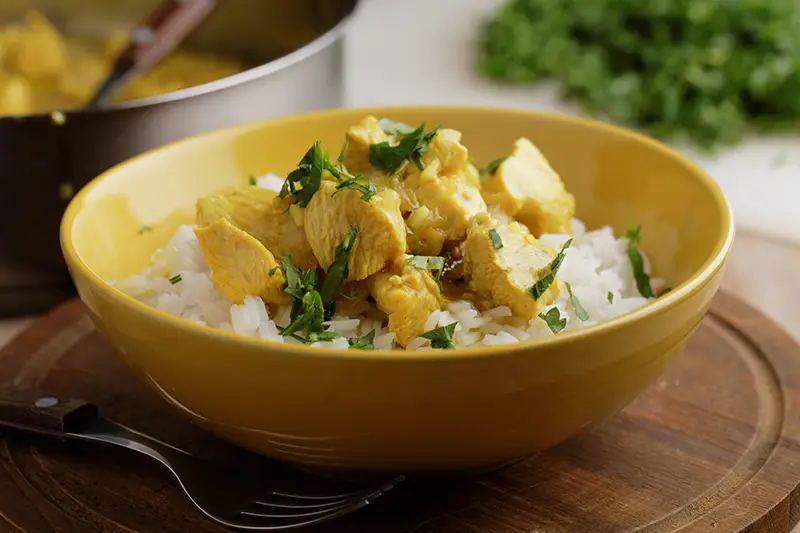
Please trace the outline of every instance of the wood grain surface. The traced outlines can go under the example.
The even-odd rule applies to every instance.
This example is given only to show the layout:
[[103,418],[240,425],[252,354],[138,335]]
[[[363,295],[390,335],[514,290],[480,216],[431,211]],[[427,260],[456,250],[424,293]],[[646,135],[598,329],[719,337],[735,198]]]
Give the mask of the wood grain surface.
[[[800,517],[795,491],[800,477],[800,347],[771,321],[733,297],[721,294],[687,349],[652,387],[621,413],[600,426],[544,454],[483,477],[466,480],[402,485],[363,511],[312,531],[354,533],[387,533],[700,532],[787,533]],[[28,442],[6,436],[0,446],[0,532],[49,533],[137,532],[204,533],[223,531],[200,518],[164,472],[144,459],[113,450]],[[181,419],[128,373],[90,323],[80,302],[72,301],[40,319],[0,352],[0,383],[37,388],[92,401],[107,416],[205,457],[219,457],[228,446]],[[285,471],[276,467],[274,482],[278,484]]]

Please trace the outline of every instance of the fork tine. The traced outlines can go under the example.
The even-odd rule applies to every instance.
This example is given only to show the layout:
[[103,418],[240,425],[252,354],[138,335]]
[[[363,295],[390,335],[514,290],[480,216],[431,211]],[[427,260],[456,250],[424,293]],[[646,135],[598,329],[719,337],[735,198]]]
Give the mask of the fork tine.
[[273,511],[251,510],[240,511],[239,515],[255,518],[270,518],[274,519],[303,518],[307,518],[320,516],[328,514],[350,506],[363,500],[350,501],[342,502],[337,505],[324,507],[319,509],[315,508],[305,509],[300,507],[294,508],[279,508],[278,512]]
[[[282,520],[294,527],[307,526],[327,521],[356,511],[364,507],[403,480],[405,478],[401,476],[372,491],[364,491],[357,497],[352,497],[345,500],[339,505],[329,506],[319,510],[302,513],[292,513],[278,514],[253,510],[244,510],[239,514],[252,520],[259,519],[273,521]],[[256,505],[269,507],[270,502],[260,501],[253,504]],[[295,507],[297,511],[303,507]]]
[[265,508],[282,509],[321,509],[335,507],[344,503],[369,496],[373,491],[364,491],[360,493],[353,493],[352,496],[335,500],[329,500],[319,501],[313,500],[291,499],[284,501],[267,499],[254,501],[253,505]]
[[312,517],[300,517],[284,516],[280,518],[270,518],[257,515],[242,515],[242,518],[248,520],[246,528],[255,531],[282,531],[311,526],[332,520],[359,510],[370,503],[365,500],[360,500],[351,505],[341,507],[324,514]]
[[270,495],[290,500],[303,501],[337,501],[355,497],[361,494],[379,491],[384,492],[389,490],[404,480],[405,476],[400,475],[377,488],[362,489],[345,493],[323,494],[314,495],[293,493],[277,491],[271,491]]

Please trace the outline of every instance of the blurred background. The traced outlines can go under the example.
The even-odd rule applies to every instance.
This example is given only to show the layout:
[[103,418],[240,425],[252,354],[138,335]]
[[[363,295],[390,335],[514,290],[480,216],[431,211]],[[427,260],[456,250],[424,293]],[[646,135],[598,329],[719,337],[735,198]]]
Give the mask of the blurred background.
[[[480,67],[480,54],[489,45],[483,44],[486,22],[500,13],[506,5],[519,26],[539,28],[527,16],[525,6],[542,5],[542,10],[563,11],[570,17],[593,16],[592,5],[607,13],[593,22],[607,40],[597,39],[598,46],[614,47],[614,29],[609,27],[616,17],[634,14],[663,5],[675,11],[669,17],[686,17],[682,24],[692,24],[688,11],[690,6],[708,6],[717,13],[739,2],[703,1],[614,1],[582,2],[579,6],[570,1],[444,0],[429,2],[422,0],[365,0],[347,39],[346,84],[347,104],[353,106],[418,104],[484,105],[523,108],[581,115],[583,110],[579,102],[566,102],[561,99],[561,84],[546,78],[509,84],[508,79],[483,77]],[[800,134],[748,133],[731,146],[718,145],[712,155],[692,143],[676,141],[672,143],[700,164],[721,184],[733,207],[739,227],[800,243],[800,209],[796,208],[800,195]],[[710,47],[714,34],[737,36],[736,24],[722,18],[721,22],[708,22],[708,35],[703,44]],[[525,63],[525,52],[512,50],[525,45],[509,37],[505,43],[498,36],[489,36],[490,41],[507,56],[518,54],[518,62]],[[793,46],[794,76],[800,80],[800,33],[795,33]],[[800,92],[792,94],[795,125],[800,124]],[[777,18],[782,0],[740,3],[759,6],[774,5]],[[613,82],[609,75],[599,75],[587,83],[608,86]],[[684,74],[675,73],[666,80],[676,85],[688,84]],[[414,28],[406,37],[390,38],[401,28]],[[539,15],[542,19],[557,25],[559,14]],[[644,12],[639,16],[655,19],[667,16]],[[772,56],[765,52],[758,56],[761,64]],[[744,75],[754,74],[752,67],[743,64]],[[543,40],[558,37],[558,31],[543,36]],[[507,34],[514,32],[514,26],[499,28]],[[532,55],[540,56],[545,53],[537,46]],[[688,70],[690,59],[679,61]],[[734,49],[732,55],[743,54],[742,50]],[[774,20],[768,19],[763,24],[765,28]],[[633,105],[630,99],[623,97],[623,102]],[[666,56],[668,45],[661,45]],[[786,26],[786,31],[798,26]],[[646,79],[643,84],[655,83]]]

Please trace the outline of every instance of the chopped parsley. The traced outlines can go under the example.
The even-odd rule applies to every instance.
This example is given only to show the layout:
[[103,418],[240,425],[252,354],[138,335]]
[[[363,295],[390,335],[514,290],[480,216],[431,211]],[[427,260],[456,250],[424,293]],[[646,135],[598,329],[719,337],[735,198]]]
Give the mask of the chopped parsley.
[[339,165],[342,165],[346,157],[349,147],[349,134],[345,133],[345,141],[337,161]]
[[407,261],[408,263],[417,268],[437,273],[435,279],[440,285],[440,279],[445,265],[445,261],[444,257],[436,256],[431,256],[415,255]]
[[319,142],[315,142],[302,158],[296,169],[289,173],[281,189],[279,196],[283,198],[293,196],[294,202],[302,207],[306,207],[321,185],[323,173],[326,169],[338,178],[340,174],[338,169],[331,163],[327,152],[323,152]]
[[425,133],[425,123],[403,136],[396,146],[387,141],[371,144],[369,157],[370,163],[375,169],[386,171],[392,174],[396,173],[408,160],[412,161],[421,172],[424,168],[421,158],[427,151],[429,143],[438,131],[438,127],[429,132]]
[[[293,266],[291,256],[286,256],[280,259],[280,268],[286,279],[285,292],[292,297],[289,326],[278,329],[281,335],[291,337],[306,343],[329,341],[337,337],[336,333],[327,331],[329,327],[323,323],[330,318],[335,310],[335,301],[348,274],[349,253],[355,241],[357,234],[356,228],[350,227],[342,243],[336,247],[334,260],[321,283],[316,270],[300,270]],[[305,332],[305,337],[300,334]]]
[[146,232],[154,231],[153,230],[153,228],[149,226],[145,225],[143,225],[139,228],[138,233],[140,236]]
[[607,294],[607,299],[609,303],[613,303],[614,298],[614,294],[610,291],[608,291]]
[[296,334],[306,330],[310,333],[321,333],[325,331],[324,320],[324,307],[320,293],[316,289],[311,289],[303,294],[296,312],[294,303],[293,301],[292,312],[293,317],[289,325],[280,329],[280,334],[284,336],[291,336],[307,342],[308,338],[303,339]]
[[387,118],[382,118],[377,121],[378,126],[388,135],[406,135],[414,131],[413,127],[404,123],[391,120]]
[[496,229],[491,228],[488,233],[494,249],[499,249],[504,246],[501,238]]
[[361,337],[353,338],[348,339],[349,349],[360,350],[375,350],[374,339],[376,331],[373,329],[372,331],[365,335]]
[[528,292],[534,300],[539,300],[555,280],[555,277],[565,257],[566,251],[572,243],[571,237],[562,247],[560,251],[551,263],[547,268],[548,272],[531,287]]
[[251,175],[249,178],[249,185],[253,186],[257,185],[257,181],[256,178]]
[[454,322],[445,326],[433,329],[420,335],[419,337],[430,340],[431,347],[435,349],[453,349],[455,348],[452,341],[457,323]]
[[569,283],[565,283],[569,296],[569,302],[573,307],[575,311],[577,317],[583,322],[589,321],[589,315],[585,308],[582,305],[576,295],[575,296]]
[[182,281],[182,275],[180,274],[178,274],[172,277],[168,280],[170,284],[174,285]]
[[318,332],[308,332],[305,338],[301,336],[296,334],[291,336],[294,338],[303,342],[307,344],[311,344],[315,342],[329,342],[336,338],[339,335],[337,333],[329,331],[324,331]]
[[632,269],[637,288],[640,294],[646,298],[653,298],[654,294],[651,287],[649,275],[645,271],[643,258],[638,249],[638,245],[641,239],[641,226],[634,227],[632,226],[626,231],[624,236],[629,240],[627,253]]
[[342,242],[336,247],[333,261],[328,269],[325,279],[319,291],[324,305],[326,318],[330,318],[335,310],[335,303],[343,283],[349,274],[349,258],[350,252],[357,238],[358,231],[354,226],[350,226]]
[[484,168],[479,169],[482,181],[484,181],[495,174],[501,164],[508,158],[502,157],[492,161]]
[[369,202],[369,200],[377,194],[377,189],[375,185],[372,181],[368,180],[361,175],[349,178],[348,178],[340,182],[337,186],[334,195],[342,190],[349,189],[357,190],[362,193],[360,198],[362,201]]
[[354,176],[348,173],[341,165],[345,157],[349,144],[349,136],[346,136],[345,144],[338,160],[339,166],[333,164],[327,151],[323,152],[319,142],[315,142],[298,164],[297,168],[288,175],[281,189],[279,196],[283,198],[293,196],[294,202],[301,207],[306,207],[313,196],[320,188],[324,171],[330,172],[339,182],[335,194],[340,190],[349,188],[359,190],[362,194],[361,199],[368,202],[378,191],[373,183],[362,176]]
[[303,299],[306,293],[316,289],[317,275],[315,270],[310,270],[302,271],[293,266],[291,255],[280,258],[280,267],[284,275],[286,282],[284,291],[292,297],[292,303],[290,315],[290,320],[293,321],[299,316],[303,308]]
[[566,324],[566,318],[562,318],[557,307],[553,307],[545,313],[537,315],[546,322],[553,334],[557,334],[565,328]]

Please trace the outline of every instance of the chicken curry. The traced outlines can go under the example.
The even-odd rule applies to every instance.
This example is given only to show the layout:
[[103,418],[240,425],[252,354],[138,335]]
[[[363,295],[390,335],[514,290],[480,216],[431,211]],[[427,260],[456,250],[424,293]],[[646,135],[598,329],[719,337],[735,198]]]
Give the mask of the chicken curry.
[[[19,116],[80,108],[85,105],[110,69],[128,38],[127,32],[114,32],[99,38],[64,36],[43,16],[36,12],[30,12],[21,23],[8,24],[0,29],[0,116]],[[161,94],[202,84],[238,73],[246,68],[237,58],[185,51],[175,51],[150,70],[139,75],[126,84],[112,99],[117,102]]]
[[338,159],[334,160],[315,142],[277,191],[250,185],[227,189],[197,200],[195,234],[217,290],[233,303],[241,303],[246,296],[259,296],[269,306],[292,305],[291,322],[280,333],[310,343],[327,338],[324,323],[335,312],[347,316],[373,316],[385,322],[402,347],[420,335],[431,335],[432,346],[444,332],[425,332],[426,318],[450,299],[470,299],[479,310],[506,305],[515,316],[529,321],[557,298],[560,290],[555,278],[569,241],[558,251],[537,240],[544,233],[569,233],[576,202],[541,152],[526,138],[517,139],[509,155],[480,170],[474,164],[457,130],[414,126],[369,116],[348,130]]

